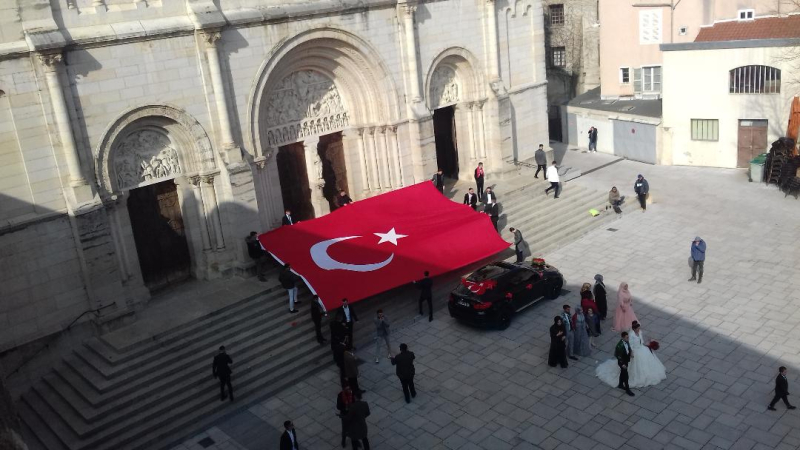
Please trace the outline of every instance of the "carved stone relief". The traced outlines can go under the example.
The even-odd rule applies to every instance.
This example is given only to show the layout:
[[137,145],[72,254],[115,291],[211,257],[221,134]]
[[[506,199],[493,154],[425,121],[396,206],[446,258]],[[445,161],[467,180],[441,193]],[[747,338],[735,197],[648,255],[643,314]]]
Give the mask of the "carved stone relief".
[[446,66],[439,66],[434,71],[431,78],[430,86],[431,103],[432,109],[449,105],[456,103],[460,100],[460,89],[455,71],[451,68]]
[[113,151],[113,161],[118,189],[128,189],[160,180],[171,178],[183,172],[178,157],[178,153],[167,135],[158,131],[145,129],[136,131],[125,137]]
[[305,137],[324,134],[342,129],[348,125],[349,117],[338,90],[332,80],[314,71],[306,70],[293,73],[280,82],[271,93],[267,105],[267,145],[277,146],[296,141]]

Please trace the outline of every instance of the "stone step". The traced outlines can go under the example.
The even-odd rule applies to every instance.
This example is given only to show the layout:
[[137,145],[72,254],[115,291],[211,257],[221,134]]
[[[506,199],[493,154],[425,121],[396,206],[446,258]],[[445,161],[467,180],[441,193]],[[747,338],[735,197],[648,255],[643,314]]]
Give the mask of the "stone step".
[[29,450],[69,450],[49,428],[37,414],[24,402],[20,401],[16,405],[17,412],[20,418],[22,436]]
[[[520,223],[519,228],[523,232],[523,236],[529,236],[533,243],[535,244],[537,240],[542,240],[573,222],[585,218],[592,218],[588,211],[591,208],[597,206],[598,198],[587,197],[582,199],[575,199],[552,211],[552,214],[544,214],[540,216],[536,214],[525,214],[518,218],[515,223]],[[527,235],[525,232],[526,228],[528,231]]]
[[556,210],[563,209],[575,202],[584,198],[588,195],[584,190],[574,189],[576,190],[563,191],[559,199],[555,199],[552,195],[546,197],[543,192],[536,195],[534,192],[530,198],[523,198],[510,208],[504,208],[503,213],[507,218],[522,215],[547,215]]
[[[601,227],[605,224],[614,223],[616,214],[612,213],[605,215],[601,215],[596,218],[590,217],[585,217],[571,227],[566,228],[550,236],[541,249],[542,254],[546,253],[575,240],[592,231]],[[623,211],[625,211],[625,207],[622,207]]]

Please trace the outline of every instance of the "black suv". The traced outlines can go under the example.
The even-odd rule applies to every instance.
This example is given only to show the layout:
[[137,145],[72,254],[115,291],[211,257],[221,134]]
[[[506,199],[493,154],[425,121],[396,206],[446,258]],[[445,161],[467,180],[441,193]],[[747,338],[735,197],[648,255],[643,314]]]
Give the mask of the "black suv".
[[554,299],[558,297],[564,284],[564,278],[556,268],[545,264],[534,266],[524,263],[495,262],[483,267],[460,281],[460,285],[450,293],[448,307],[451,317],[461,321],[480,326],[495,326],[501,329],[507,329],[513,315],[545,298]]

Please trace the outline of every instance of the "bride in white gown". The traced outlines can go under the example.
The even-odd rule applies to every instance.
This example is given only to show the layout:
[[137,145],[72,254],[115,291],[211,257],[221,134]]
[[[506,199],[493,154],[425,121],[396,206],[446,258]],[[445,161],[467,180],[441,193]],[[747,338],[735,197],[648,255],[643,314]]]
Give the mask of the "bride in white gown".
[[[637,388],[655,385],[666,379],[666,368],[652,351],[646,346],[644,337],[638,322],[634,322],[634,328],[629,333],[629,342],[632,358],[629,364],[629,387]],[[595,373],[603,382],[616,387],[619,381],[620,370],[615,357],[598,365]]]

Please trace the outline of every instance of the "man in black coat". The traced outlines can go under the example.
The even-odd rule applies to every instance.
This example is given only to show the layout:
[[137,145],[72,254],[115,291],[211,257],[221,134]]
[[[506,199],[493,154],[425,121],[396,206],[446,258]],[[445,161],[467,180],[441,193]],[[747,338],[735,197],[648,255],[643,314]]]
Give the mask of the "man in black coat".
[[486,204],[484,208],[484,214],[490,215],[492,223],[493,223],[495,230],[499,232],[498,228],[499,214],[499,207],[497,204],[495,198],[491,202]]
[[488,187],[485,191],[482,198],[482,202],[485,204],[491,204],[494,200],[495,202],[497,201],[497,197],[495,193],[492,189],[493,188]]
[[346,191],[342,190],[341,190],[338,197],[336,198],[336,202],[337,208],[340,208],[348,205],[352,203],[353,202],[351,198],[347,195]]
[[327,317],[327,311],[324,306],[324,305],[316,294],[312,299],[311,308],[310,308],[312,320],[314,322],[315,328],[316,337],[319,344],[322,345],[327,341],[323,336],[321,330],[321,324],[323,316]]
[[635,180],[634,189],[637,195],[642,211],[645,212],[646,210],[646,202],[647,196],[649,192],[649,184],[642,174],[638,174],[636,182]]
[[269,258],[266,251],[262,247],[257,238],[258,232],[252,231],[245,239],[249,257],[255,261],[257,276],[260,281],[267,281],[266,274],[269,262]]
[[230,367],[233,363],[232,359],[226,352],[224,346],[220,346],[218,354],[214,358],[212,366],[212,375],[215,379],[219,379],[220,389],[220,401],[224,401],[226,398],[225,388],[227,385],[230,401],[234,400],[233,391],[231,381],[231,375],[232,371]]
[[369,405],[361,399],[361,394],[356,390],[354,390],[356,401],[350,406],[346,418],[348,433],[351,439],[353,445],[353,449],[359,449],[359,444],[363,444],[365,450],[370,450],[368,438],[368,429],[366,419],[370,414]]
[[348,301],[345,297],[342,301],[342,307],[338,309],[335,318],[344,325],[346,331],[346,335],[348,339],[348,344],[352,345],[353,349],[356,348],[353,341],[353,337],[354,323],[359,320],[355,310],[350,306]]
[[286,209],[284,215],[282,219],[282,225],[286,226],[287,225],[293,225],[295,222],[293,218],[289,209]]
[[478,209],[477,208],[477,203],[478,199],[476,194],[474,192],[473,188],[469,188],[467,193],[465,194],[463,204],[468,205],[474,210]]
[[297,298],[298,289],[297,284],[300,278],[291,270],[291,266],[285,263],[284,267],[279,276],[279,281],[283,288],[286,289],[289,297],[289,313],[297,313],[298,311],[294,308],[295,304],[299,304],[301,302]]
[[775,396],[769,405],[768,410],[775,411],[774,405],[781,399],[789,410],[797,409],[788,402],[788,396],[789,394],[788,389],[787,368],[783,366],[779,367],[779,372],[775,382]]
[[288,420],[284,422],[285,430],[281,437],[280,444],[280,450],[298,450],[300,449],[297,437],[296,431],[292,422]]
[[408,346],[404,343],[400,345],[400,353],[397,355],[391,358],[392,365],[396,365],[396,374],[400,380],[406,403],[410,403],[412,397],[416,397],[416,392],[413,379],[415,374],[415,368],[413,363],[415,356],[413,352],[408,351]]
[[423,302],[427,301],[429,312],[429,322],[433,320],[432,309],[432,281],[429,276],[429,272],[425,270],[424,274],[424,278],[421,280],[413,282],[421,291],[419,299],[419,315],[422,316],[423,314]]
[[440,169],[436,172],[437,173],[433,175],[432,180],[436,188],[443,194],[445,184],[444,177],[442,169]]

